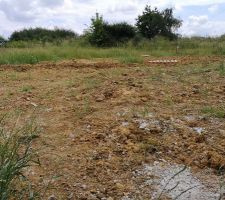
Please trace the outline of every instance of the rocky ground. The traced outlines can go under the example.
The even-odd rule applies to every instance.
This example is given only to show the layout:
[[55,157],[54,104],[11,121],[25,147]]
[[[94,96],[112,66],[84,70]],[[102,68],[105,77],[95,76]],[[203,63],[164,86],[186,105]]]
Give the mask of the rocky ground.
[[[223,191],[224,182],[223,177],[225,162],[225,73],[223,63],[224,57],[174,57],[165,59],[176,59],[178,63],[149,63],[153,58],[146,58],[145,64],[135,64],[127,65],[109,61],[91,61],[81,60],[67,61],[59,63],[42,63],[37,65],[7,66],[0,66],[0,114],[9,113],[22,122],[34,115],[41,132],[34,145],[40,158],[41,166],[35,166],[29,169],[26,173],[39,193],[42,199],[100,199],[104,200],[155,199],[183,199],[219,199]],[[188,168],[176,175],[182,169],[185,164]]]

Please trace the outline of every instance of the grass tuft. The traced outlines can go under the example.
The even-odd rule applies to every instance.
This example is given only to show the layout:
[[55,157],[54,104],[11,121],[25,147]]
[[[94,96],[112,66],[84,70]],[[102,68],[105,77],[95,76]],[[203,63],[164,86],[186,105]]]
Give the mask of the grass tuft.
[[225,69],[224,62],[221,62],[219,66],[219,72],[220,76],[224,76],[225,74]]
[[221,118],[225,118],[225,110],[221,108],[209,107],[205,107],[201,110],[202,112],[203,113],[211,117]]
[[26,178],[23,171],[34,163],[39,164],[39,161],[33,150],[31,146],[33,140],[33,136],[37,134],[37,128],[33,126],[33,123],[28,123],[23,127],[18,129],[16,128],[11,129],[7,128],[5,121],[3,116],[0,120],[0,200],[7,200],[12,198],[21,199],[34,199],[34,194],[31,190],[29,182]]

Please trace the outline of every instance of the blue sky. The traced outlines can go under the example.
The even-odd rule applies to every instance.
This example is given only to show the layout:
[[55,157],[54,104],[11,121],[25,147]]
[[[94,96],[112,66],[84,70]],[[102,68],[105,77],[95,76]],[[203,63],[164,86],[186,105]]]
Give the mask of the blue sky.
[[90,23],[90,19],[96,12],[100,12],[104,17],[106,21],[113,22],[126,21],[132,24],[135,24],[135,18],[140,14],[141,14],[146,4],[163,9],[167,7],[173,7],[176,16],[183,20],[183,26],[179,29],[179,33],[186,36],[198,35],[205,36],[215,36],[225,34],[225,0],[155,0],[128,0],[124,1],[120,0],[111,0],[107,1],[99,0],[0,0],[0,35],[7,37],[15,30],[19,30],[25,27],[35,27],[39,26],[47,28],[61,27],[71,29],[79,33],[81,33]]

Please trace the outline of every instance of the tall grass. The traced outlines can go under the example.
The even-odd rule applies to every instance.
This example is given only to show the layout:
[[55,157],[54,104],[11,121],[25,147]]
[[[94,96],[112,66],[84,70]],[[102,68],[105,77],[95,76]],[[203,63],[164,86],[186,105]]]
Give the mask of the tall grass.
[[33,64],[38,63],[42,61],[53,61],[53,62],[61,60],[70,59],[85,59],[106,58],[110,58],[124,61],[125,58],[133,58],[129,60],[132,62],[142,62],[142,59],[140,57],[140,52],[134,49],[129,51],[124,48],[117,48],[99,49],[92,47],[75,47],[67,46],[59,47],[53,46],[49,46],[46,48],[41,47],[16,49],[12,48],[8,49],[0,49],[0,64]]
[[0,200],[7,200],[11,198],[22,199],[34,199],[34,193],[29,189],[29,185],[24,174],[24,170],[28,167],[33,163],[38,163],[38,161],[33,150],[31,146],[33,138],[37,134],[37,130],[32,123],[28,123],[23,127],[18,129],[14,128],[10,130],[11,129],[5,128],[7,127],[4,122],[4,118],[1,118],[0,121]]
[[142,63],[143,61],[140,55],[146,54],[152,56],[172,56],[195,55],[225,55],[225,39],[217,38],[182,38],[176,41],[169,41],[165,39],[161,38],[155,38],[157,39],[149,40],[143,39],[139,41],[131,41],[127,43],[117,47],[109,48],[98,48],[91,46],[84,40],[80,39],[65,41],[61,44],[57,45],[53,43],[46,43],[44,47],[42,43],[34,42],[15,42],[7,44],[6,48],[0,48],[0,64],[33,64],[38,63],[42,61],[56,61],[68,59],[86,59],[105,58],[116,59],[122,62],[127,63]]

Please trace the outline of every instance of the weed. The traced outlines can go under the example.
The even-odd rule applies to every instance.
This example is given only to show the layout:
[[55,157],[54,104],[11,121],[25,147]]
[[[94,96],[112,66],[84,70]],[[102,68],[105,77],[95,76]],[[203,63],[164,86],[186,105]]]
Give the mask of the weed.
[[151,75],[150,80],[151,81],[155,81],[162,82],[164,77],[163,76],[164,71],[163,70],[159,68],[160,69],[158,69],[154,72],[155,73]]
[[31,91],[35,88],[33,86],[29,85],[25,86],[24,85],[21,89],[21,92],[30,93],[31,93]]
[[151,138],[149,138],[149,139],[139,145],[139,149],[143,152],[144,152],[145,155],[148,153],[154,154],[153,153],[157,152],[160,146],[160,144],[158,140]]
[[219,66],[219,69],[218,69],[220,76],[225,76],[225,69],[224,62],[221,62]]
[[17,81],[18,80],[18,76],[16,72],[12,72],[12,73],[6,75],[7,77],[8,78],[13,81]]
[[85,78],[85,87],[87,90],[91,90],[96,88],[99,87],[102,82],[102,80],[98,78],[99,79],[96,78],[89,77]]
[[165,103],[169,106],[175,105],[174,104],[174,103],[173,99],[170,95],[166,95],[165,99]]
[[78,106],[73,109],[76,117],[78,117],[80,119],[84,118],[86,115],[92,111],[92,108],[91,110],[89,99],[85,98],[83,104],[83,105],[78,107]]
[[39,164],[39,161],[33,150],[31,146],[33,139],[32,135],[37,135],[37,128],[33,126],[33,123],[28,123],[23,127],[18,129],[14,127],[14,128],[10,130],[6,128],[6,126],[4,122],[4,118],[1,118],[0,123],[0,183],[0,200],[7,200],[14,197],[17,199],[34,199],[34,194],[31,190],[29,182],[23,174],[23,170],[30,166],[34,163]]
[[75,80],[71,79],[70,79],[66,81],[66,86],[67,88],[71,88],[75,86],[76,86],[76,84]]
[[151,111],[150,107],[151,109],[151,105],[149,102],[148,104],[143,107],[145,108],[140,109],[139,113],[142,117],[146,118],[144,117],[148,117],[151,115]]
[[221,118],[225,118],[225,110],[222,108],[207,107],[203,107],[205,108],[202,108],[201,112],[211,117]]
[[143,58],[139,56],[130,55],[128,56],[119,58],[119,61],[122,63],[128,64],[131,63],[137,63],[142,64],[143,62]]

